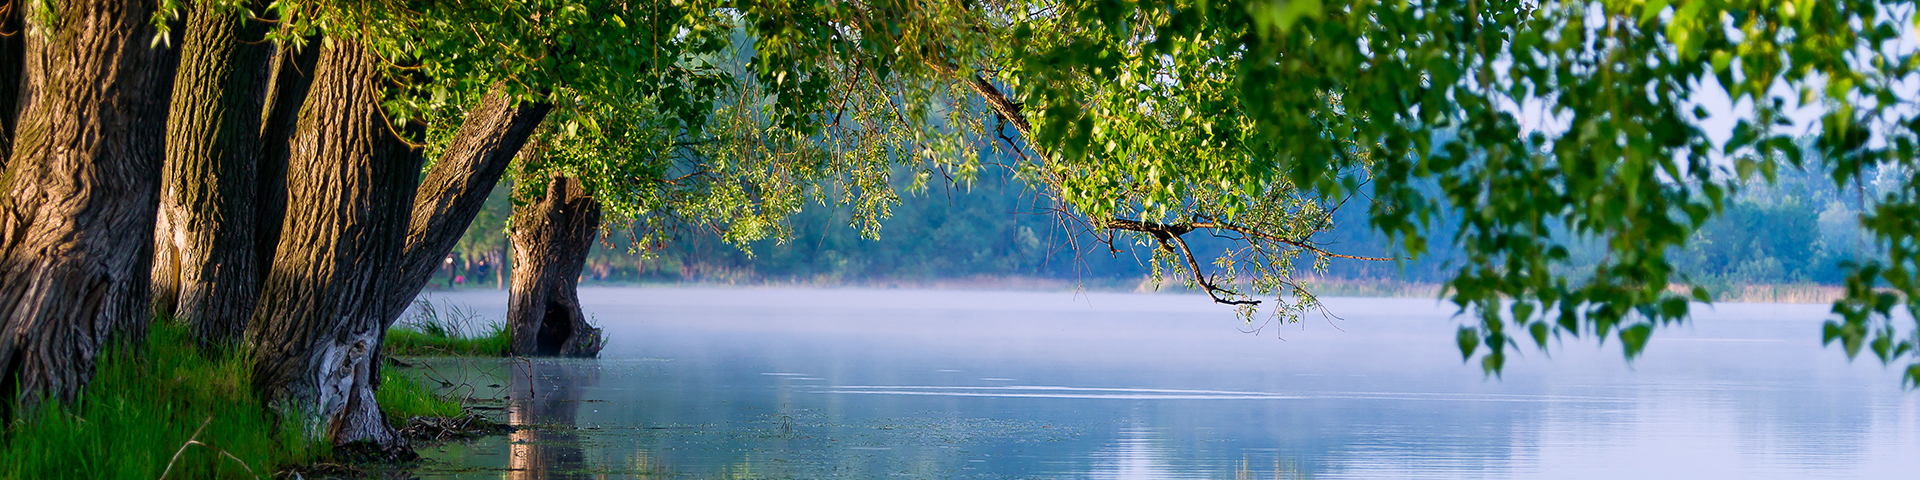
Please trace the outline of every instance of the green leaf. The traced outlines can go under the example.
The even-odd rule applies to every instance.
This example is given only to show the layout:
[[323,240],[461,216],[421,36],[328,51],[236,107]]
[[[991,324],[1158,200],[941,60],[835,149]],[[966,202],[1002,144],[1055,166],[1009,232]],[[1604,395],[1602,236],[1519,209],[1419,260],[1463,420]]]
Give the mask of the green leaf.
[[1499,350],[1494,350],[1482,358],[1482,363],[1483,373],[1498,376],[1504,367],[1504,354]]
[[1463,362],[1470,359],[1480,345],[1480,339],[1477,330],[1471,327],[1463,326],[1459,329],[1457,336],[1457,343],[1463,357]]
[[1689,308],[1687,300],[1681,297],[1669,297],[1661,302],[1661,313],[1664,319],[1675,320],[1685,318],[1688,312]]
[[1653,326],[1646,323],[1639,323],[1619,330],[1618,336],[1623,344],[1625,355],[1629,360],[1637,357],[1643,350],[1651,334]]
[[1523,322],[1531,318],[1534,307],[1533,303],[1522,301],[1515,301],[1511,306],[1512,319],[1517,322]]

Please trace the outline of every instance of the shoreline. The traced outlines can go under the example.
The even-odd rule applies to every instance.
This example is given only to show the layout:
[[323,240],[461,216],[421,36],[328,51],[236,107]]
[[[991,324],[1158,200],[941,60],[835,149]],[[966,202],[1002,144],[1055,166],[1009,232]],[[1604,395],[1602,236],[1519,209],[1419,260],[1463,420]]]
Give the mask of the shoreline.
[[[1156,289],[1151,278],[1104,278],[1070,279],[1012,276],[976,276],[927,279],[869,279],[854,281],[761,280],[691,281],[629,281],[581,279],[580,288],[807,288],[838,289],[843,288],[889,290],[893,289],[983,291],[1081,292],[1200,295],[1202,291],[1190,289],[1178,281],[1161,282]],[[1715,293],[1714,303],[1762,303],[1811,304],[1832,303],[1844,296],[1844,286],[1810,283],[1706,286]],[[1439,299],[1442,288],[1441,284],[1377,279],[1348,279],[1307,277],[1299,282],[1316,296],[1328,298],[1406,298]],[[446,293],[480,290],[499,290],[490,286],[462,286],[449,289],[440,283],[429,285],[422,293]],[[1669,289],[1676,294],[1685,290]]]

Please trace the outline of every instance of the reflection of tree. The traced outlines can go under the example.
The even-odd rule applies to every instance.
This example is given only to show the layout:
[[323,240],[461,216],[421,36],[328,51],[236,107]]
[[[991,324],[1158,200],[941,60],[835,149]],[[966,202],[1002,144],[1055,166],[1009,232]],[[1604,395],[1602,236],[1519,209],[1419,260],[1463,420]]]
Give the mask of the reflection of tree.
[[508,420],[510,424],[520,428],[509,435],[508,478],[514,480],[532,480],[584,478],[585,454],[572,427],[576,422],[583,389],[597,384],[597,371],[594,364],[569,361],[552,361],[530,360],[523,363],[515,362],[509,392]]

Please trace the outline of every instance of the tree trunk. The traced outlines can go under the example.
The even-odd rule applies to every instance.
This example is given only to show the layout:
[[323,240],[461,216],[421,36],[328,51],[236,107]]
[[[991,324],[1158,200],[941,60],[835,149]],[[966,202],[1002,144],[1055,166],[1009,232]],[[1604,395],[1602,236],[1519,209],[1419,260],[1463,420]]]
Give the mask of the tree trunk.
[[552,104],[535,102],[516,102],[505,93],[504,84],[496,84],[478,107],[468,112],[452,143],[428,171],[415,197],[401,269],[393,277],[396,281],[388,300],[387,327],[404,313],[469,227],[513,159],[551,109]]
[[[495,83],[479,106],[466,114],[462,126],[447,149],[428,171],[415,197],[404,249],[398,269],[387,277],[392,282],[380,331],[384,332],[405,312],[470,225],[510,163],[551,109],[552,104],[539,102],[517,102],[508,96],[503,83]],[[372,363],[372,378],[377,389],[381,362]],[[376,349],[376,358],[384,355],[384,341]]]
[[32,26],[24,52],[27,97],[4,176],[0,180],[0,304],[0,417],[11,416],[13,403],[30,408],[46,397],[71,400],[92,376],[95,359],[111,336],[135,337],[143,331],[148,314],[148,279],[163,146],[170,61],[166,50],[150,48],[152,4],[148,2],[66,0],[59,2],[28,2],[35,10],[22,13]]
[[258,281],[264,283],[274,261],[281,227],[285,219],[287,163],[300,112],[311,87],[320,49],[318,37],[306,40],[306,47],[296,50],[288,45],[276,48],[269,67],[271,74],[267,88],[268,93],[261,111],[261,155],[258,159],[256,192],[255,247]]
[[161,199],[155,236],[154,310],[191,324],[202,345],[227,344],[239,339],[258,297],[259,259],[255,252],[257,179],[261,147],[261,122],[273,45],[264,38],[268,23],[250,19],[246,11],[201,0],[192,8],[181,36],[181,63],[176,76],[168,125],[166,163],[163,170]]
[[[508,320],[515,355],[593,357],[604,346],[601,331],[586,322],[578,302],[577,285],[585,260],[598,233],[601,212],[599,203],[588,194],[579,180],[557,174],[550,176],[523,176],[516,181],[545,182],[546,188],[538,198],[520,199],[513,211],[510,234],[513,252]],[[538,152],[529,152],[522,160],[522,170],[535,171],[530,158]]]
[[341,36],[320,43],[313,84],[300,113],[289,156],[287,182],[288,206],[275,257],[248,332],[252,353],[254,385],[264,399],[286,412],[306,414],[306,426],[337,444],[364,443],[390,454],[403,454],[407,446],[387,424],[375,400],[372,381],[374,354],[381,338],[391,274],[399,268],[420,159],[391,130],[378,106],[380,77],[370,52],[352,36]]

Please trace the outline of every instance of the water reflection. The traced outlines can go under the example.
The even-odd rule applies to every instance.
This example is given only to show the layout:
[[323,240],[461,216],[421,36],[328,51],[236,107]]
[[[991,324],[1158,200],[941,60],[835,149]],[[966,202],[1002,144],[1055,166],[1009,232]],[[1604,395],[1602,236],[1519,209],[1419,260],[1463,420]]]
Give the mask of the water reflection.
[[[1684,327],[1660,331],[1646,355],[1627,365],[1613,343],[1603,348],[1578,338],[1557,346],[1551,360],[1529,353],[1496,379],[1462,363],[1450,339],[1455,322],[1430,300],[1326,299],[1344,319],[1335,328],[1311,322],[1259,337],[1239,333],[1233,314],[1185,297],[1116,295],[1096,298],[1023,293],[764,290],[639,289],[582,291],[612,341],[601,360],[537,360],[496,366],[510,422],[540,427],[425,451],[424,478],[1319,478],[1713,478],[1903,477],[1920,466],[1920,396],[1899,391],[1899,374],[1869,361],[1851,364],[1818,343],[1822,306],[1717,306]],[[486,306],[491,297],[463,297],[451,300]]]
[[1119,429],[1117,441],[1093,453],[1094,465],[1089,474],[1090,478],[1106,480],[1138,480],[1206,478],[1206,475],[1184,471],[1176,471],[1168,462],[1173,456],[1163,445],[1157,429],[1148,426],[1143,419],[1136,416],[1124,427]]
[[583,392],[598,384],[598,366],[590,363],[558,363],[540,360],[513,361],[507,416],[509,424],[520,428],[509,434],[509,458],[506,477],[513,480],[565,480],[590,478],[585,472],[585,453],[575,428],[584,398]]

